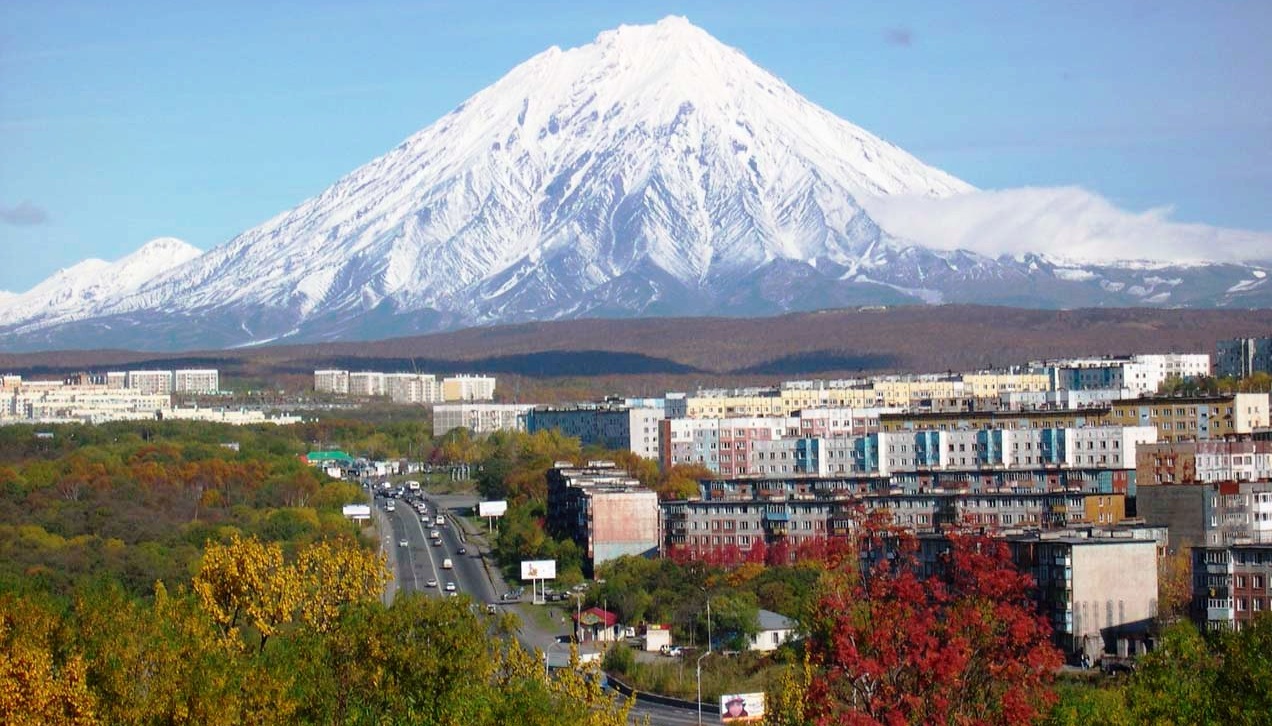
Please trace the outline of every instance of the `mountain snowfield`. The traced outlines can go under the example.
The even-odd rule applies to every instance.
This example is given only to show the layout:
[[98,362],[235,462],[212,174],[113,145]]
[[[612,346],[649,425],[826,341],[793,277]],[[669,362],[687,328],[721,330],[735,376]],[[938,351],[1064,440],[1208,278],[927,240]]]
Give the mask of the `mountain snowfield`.
[[[122,345],[147,348],[232,346],[278,340],[362,339],[488,323],[587,316],[752,314],[864,304],[965,301],[1052,307],[1088,305],[1267,305],[1266,265],[1088,265],[1065,261],[1069,240],[996,257],[976,251],[980,237],[1011,237],[1021,214],[967,213],[960,201],[988,195],[815,105],[777,78],[682,18],[671,17],[650,26],[625,26],[601,33],[592,44],[564,51],[554,47],[530,59],[444,117],[314,197],[200,256],[185,245],[120,268],[155,245],[112,265],[91,260],[59,273],[29,292],[0,302],[0,345],[12,349]],[[956,209],[955,244],[940,238],[940,215]],[[907,207],[935,210],[916,222]]]
[[25,293],[0,293],[0,319],[9,322],[37,319],[67,320],[90,314],[95,306],[132,294],[164,273],[201,255],[201,250],[177,238],[163,237],[149,241],[135,252],[114,262],[108,262],[98,259],[87,259],[71,267],[60,270]]

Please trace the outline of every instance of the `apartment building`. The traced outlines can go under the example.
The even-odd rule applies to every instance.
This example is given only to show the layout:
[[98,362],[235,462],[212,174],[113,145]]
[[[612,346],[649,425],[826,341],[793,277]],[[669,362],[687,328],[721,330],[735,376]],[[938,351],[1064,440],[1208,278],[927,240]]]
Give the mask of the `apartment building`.
[[488,401],[493,399],[496,387],[496,378],[489,376],[460,375],[443,378],[442,383],[442,399],[447,402],[466,401]]
[[143,394],[169,394],[173,392],[173,372],[169,370],[129,370],[127,374],[127,388]]
[[314,370],[314,390],[319,393],[348,394],[350,385],[349,372],[345,370],[326,369],[328,370]]
[[1228,439],[1205,441],[1187,441],[1146,445],[1137,449],[1137,479],[1144,484],[1203,483],[1272,480],[1272,441],[1259,441],[1248,439]]
[[1222,377],[1245,378],[1258,372],[1272,373],[1272,337],[1257,337],[1218,341],[1216,361],[1217,374]]
[[1006,537],[1017,568],[1032,575],[1036,584],[1034,594],[1042,615],[1051,622],[1055,644],[1070,654],[1084,653],[1093,661],[1103,652],[1114,652],[1120,636],[1147,634],[1158,610],[1158,542],[1153,538],[1138,538],[1134,529],[1095,530],[1086,536],[1074,531],[1042,532]]
[[657,495],[608,461],[594,461],[583,467],[576,467],[568,463],[559,462],[547,473],[547,528],[554,536],[572,538],[584,552],[585,574],[592,575],[597,565],[625,555],[650,556],[657,553],[660,539],[660,515]]
[[1251,434],[1255,429],[1269,426],[1269,396],[1265,393],[1234,393],[1211,396],[1169,397],[1150,397],[1118,401],[1111,405],[1107,420],[1110,424],[1126,426],[1155,426],[1159,433],[1158,441],[1166,442],[1218,439],[1234,435]]
[[1210,630],[1223,629],[1240,629],[1262,614],[1272,609],[1272,544],[1235,544],[1224,546],[1197,547],[1192,550],[1193,596],[1192,600],[1194,620],[1202,627]]
[[1209,375],[1211,370],[1209,354],[1169,354],[1146,354],[1127,357],[1060,360],[1035,364],[1049,379],[1049,390],[1126,389],[1134,396],[1154,394],[1168,377],[1195,378]]
[[363,371],[361,372],[350,372],[349,377],[349,392],[350,396],[375,397],[386,395],[386,374],[382,372]]
[[[894,525],[918,532],[942,532],[954,527],[970,526],[990,530],[1017,528],[1055,529],[1083,525],[1113,526],[1125,519],[1125,498],[1122,494],[1057,491],[1038,493],[1012,492],[977,493],[933,492],[910,494],[877,493],[831,496],[803,495],[787,496],[779,489],[754,488],[742,496],[735,492],[706,499],[669,501],[662,504],[664,553],[674,556],[738,564],[755,546],[784,547],[792,559],[799,550],[827,537],[852,534],[864,515],[884,512]],[[769,482],[756,482],[756,486],[765,487]]]
[[427,404],[442,401],[441,387],[433,374],[406,373],[390,373],[385,375],[385,393],[392,402],[404,404]]
[[557,430],[566,436],[578,438],[584,446],[594,445],[612,449],[626,449],[646,458],[657,460],[659,456],[659,427],[665,412],[660,408],[631,408],[608,405],[582,405],[566,407],[535,407],[526,414],[526,428],[531,433],[543,430]]
[[435,437],[441,436],[452,430],[459,428],[466,428],[474,434],[487,434],[499,431],[514,431],[525,430],[525,417],[534,406],[526,404],[459,403],[446,403],[433,405],[433,432]]
[[219,371],[215,369],[178,369],[173,372],[173,390],[178,393],[215,394],[220,392],[219,379]]
[[1149,524],[1169,527],[1172,546],[1222,546],[1245,542],[1272,544],[1272,481],[1256,482],[1225,482],[1209,484],[1181,484],[1140,487],[1135,505],[1137,515]]

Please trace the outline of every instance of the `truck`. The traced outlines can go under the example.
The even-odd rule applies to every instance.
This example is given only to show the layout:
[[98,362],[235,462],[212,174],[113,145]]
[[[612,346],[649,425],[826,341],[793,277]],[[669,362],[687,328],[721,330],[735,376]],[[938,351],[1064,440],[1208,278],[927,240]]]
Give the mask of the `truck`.
[[443,569],[452,569],[453,565],[452,559],[448,558],[444,558],[441,565]]

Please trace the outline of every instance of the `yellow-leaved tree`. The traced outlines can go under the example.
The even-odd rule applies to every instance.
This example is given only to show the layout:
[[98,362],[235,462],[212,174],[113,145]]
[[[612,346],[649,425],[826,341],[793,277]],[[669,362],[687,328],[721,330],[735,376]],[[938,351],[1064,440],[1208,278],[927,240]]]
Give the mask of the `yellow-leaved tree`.
[[31,607],[31,602],[4,595],[0,600],[0,723],[16,726],[88,726],[99,723],[96,713],[96,700],[87,685],[85,661],[79,653],[73,653],[55,659],[56,641],[64,638],[58,632],[62,625],[57,615],[45,607]]
[[305,548],[299,556],[296,565],[303,604],[300,613],[300,620],[319,632],[328,632],[336,623],[343,608],[352,603],[374,600],[381,594],[390,576],[384,555],[371,552],[348,540],[319,542]]
[[262,651],[269,638],[292,620],[303,598],[300,576],[296,568],[285,563],[281,546],[277,543],[263,543],[254,538],[244,539],[235,534],[227,544],[208,543],[198,574],[193,579],[193,588],[202,606],[227,638],[242,641],[240,627],[247,624],[260,635],[259,647]]

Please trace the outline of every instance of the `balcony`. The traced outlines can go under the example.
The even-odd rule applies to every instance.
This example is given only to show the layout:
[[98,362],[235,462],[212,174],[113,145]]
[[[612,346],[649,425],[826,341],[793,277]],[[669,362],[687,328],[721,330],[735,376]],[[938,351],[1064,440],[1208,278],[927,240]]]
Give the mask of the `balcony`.
[[1233,620],[1234,609],[1230,607],[1209,607],[1207,610],[1207,620],[1214,622],[1229,622]]

